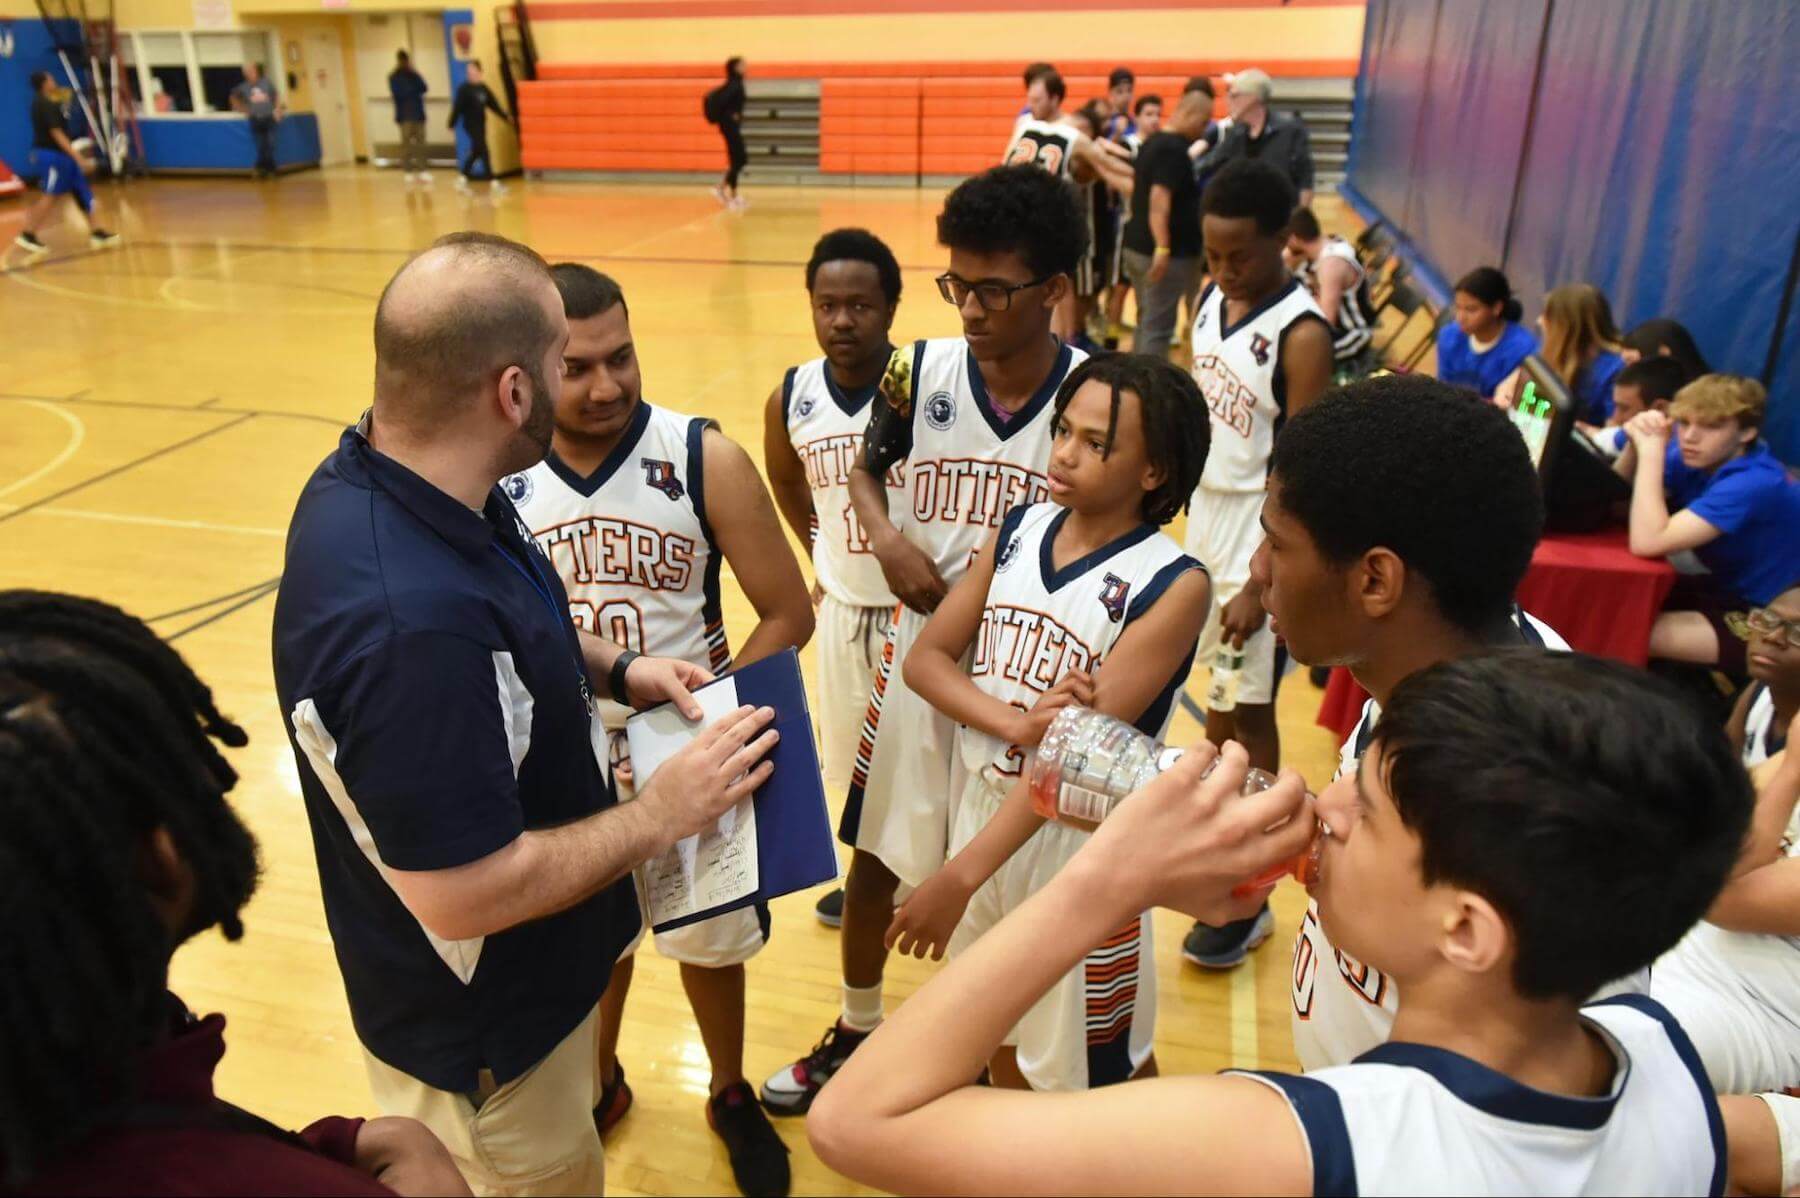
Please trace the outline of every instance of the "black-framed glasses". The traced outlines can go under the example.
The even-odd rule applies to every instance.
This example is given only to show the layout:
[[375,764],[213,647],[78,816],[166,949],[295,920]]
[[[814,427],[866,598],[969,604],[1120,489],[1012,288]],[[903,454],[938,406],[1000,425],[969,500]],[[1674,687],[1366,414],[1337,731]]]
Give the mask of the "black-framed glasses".
[[1753,634],[1778,641],[1784,638],[1789,648],[1800,649],[1800,620],[1786,620],[1766,608],[1754,608],[1745,613],[1729,613],[1725,618],[1728,629],[1741,639],[1748,641]]
[[1056,276],[1050,275],[1019,284],[1008,284],[996,281],[969,282],[947,271],[935,279],[938,289],[944,301],[960,308],[972,291],[983,310],[992,312],[1009,310],[1014,293],[1043,285]]

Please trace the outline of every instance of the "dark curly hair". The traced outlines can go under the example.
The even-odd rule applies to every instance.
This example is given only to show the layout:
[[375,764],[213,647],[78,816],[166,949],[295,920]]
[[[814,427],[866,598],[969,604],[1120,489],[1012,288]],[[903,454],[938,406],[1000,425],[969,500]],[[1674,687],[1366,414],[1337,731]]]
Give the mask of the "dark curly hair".
[[1326,559],[1345,567],[1373,547],[1386,546],[1427,584],[1442,615],[1458,627],[1479,634],[1508,613],[1542,530],[1544,514],[1538,478],[1522,439],[1504,412],[1470,392],[1418,374],[1371,378],[1330,391],[1285,424],[1273,446],[1270,475],[1280,483],[1279,505],[1302,523]]
[[878,273],[883,294],[890,304],[897,304],[901,298],[902,286],[901,269],[891,249],[877,236],[865,229],[850,227],[829,231],[816,242],[806,267],[805,278],[807,290],[812,291],[819,268],[829,261],[860,261],[872,265]]
[[1400,819],[1420,840],[1422,881],[1469,889],[1485,897],[1507,921],[1514,943],[1512,985],[1525,998],[1585,1001],[1603,984],[1641,969],[1674,946],[1711,906],[1739,855],[1754,804],[1750,781],[1720,729],[1669,683],[1624,665],[1590,657],[1520,647],[1453,660],[1413,674],[1397,685],[1374,730],[1386,786]]
[[1163,483],[1144,497],[1142,510],[1145,521],[1164,526],[1187,506],[1202,474],[1210,443],[1210,424],[1206,404],[1191,376],[1165,359],[1150,355],[1115,353],[1094,355],[1068,374],[1054,399],[1054,413],[1058,424],[1076,392],[1089,380],[1109,386],[1112,397],[1106,441],[1109,454],[1114,439],[1123,391],[1137,395],[1148,459],[1165,474]]
[[1089,237],[1086,218],[1075,188],[1034,164],[993,167],[959,184],[946,199],[937,223],[938,242],[946,247],[984,254],[1016,252],[1036,278],[1061,274],[1072,274],[1086,249]]
[[1229,219],[1253,218],[1259,233],[1264,237],[1285,232],[1297,204],[1298,197],[1294,186],[1282,172],[1266,162],[1252,159],[1234,159],[1219,170],[1207,184],[1202,199],[1202,213]]

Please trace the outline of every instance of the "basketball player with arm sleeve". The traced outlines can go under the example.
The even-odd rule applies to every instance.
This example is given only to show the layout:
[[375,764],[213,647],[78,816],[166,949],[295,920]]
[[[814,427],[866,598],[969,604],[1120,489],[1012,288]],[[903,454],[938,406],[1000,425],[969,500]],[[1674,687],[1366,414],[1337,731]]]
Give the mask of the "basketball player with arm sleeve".
[[[581,264],[561,264],[551,269],[571,327],[551,449],[544,462],[502,484],[565,585],[576,625],[638,652],[686,660],[720,674],[734,665],[721,614],[719,573],[728,564],[759,618],[735,660],[740,666],[810,639],[814,618],[803,578],[753,461],[706,417],[688,417],[646,402],[625,298],[615,281]],[[743,1074],[745,962],[759,951],[770,933],[768,909],[759,904],[654,935],[659,953],[676,961],[712,1067],[706,1120],[724,1143],[738,1187],[747,1195],[786,1195],[791,1184],[787,1150],[761,1111]],[[594,1117],[605,1131],[622,1117],[632,1100],[615,1052],[634,959],[629,949],[614,969],[599,1011],[598,1072],[602,1088]],[[634,795],[623,707],[605,702],[599,705],[621,801]]]
[[[1647,995],[1587,998],[1605,978],[1642,969],[1703,915],[1730,869],[1750,818],[1750,789],[1722,734],[1695,723],[1689,703],[1672,686],[1620,663],[1522,648],[1439,663],[1399,683],[1357,773],[1338,779],[1311,805],[1293,772],[1259,795],[1239,794],[1249,764],[1241,747],[1200,745],[1119,804],[1057,876],[921,988],[869,1040],[816,1102],[807,1132],[822,1161],[861,1183],[902,1193],[1721,1195],[1726,1185],[1726,1147],[1717,1100],[1679,1022]],[[1159,1077],[1073,1094],[1019,1093],[977,1083],[980,1069],[1007,1032],[1060,976],[1140,909],[1167,905],[1222,923],[1256,905],[1232,895],[1243,881],[1308,849],[1317,834],[1321,868],[1312,889],[1335,937],[1402,985],[1394,1041],[1339,1068]]]
[[[1051,315],[1069,290],[1087,231],[1074,188],[1033,165],[994,167],[952,190],[938,219],[938,239],[948,249],[948,270],[936,280],[941,297],[958,308],[964,336],[916,342],[895,352],[872,406],[861,458],[850,472],[849,500],[899,607],[889,630],[871,694],[838,835],[853,851],[845,886],[841,947],[844,985],[842,1014],[810,1054],[772,1075],[762,1086],[763,1103],[778,1113],[804,1114],[821,1087],[882,1017],[883,940],[899,885],[917,886],[944,864],[952,819],[950,763],[954,726],[908,688],[899,670],[928,616],[967,569],[980,544],[1014,506],[1047,498],[1053,398],[1066,375],[1087,356],[1052,336]],[[904,460],[905,492],[890,509],[887,474]]]
[[[1208,183],[1201,202],[1204,255],[1213,282],[1201,293],[1192,330],[1193,375],[1208,403],[1212,432],[1206,468],[1191,502],[1186,548],[1211,571],[1218,608],[1201,641],[1200,658],[1212,667],[1206,718],[1207,738],[1217,745],[1235,739],[1244,745],[1254,766],[1274,773],[1281,757],[1274,702],[1286,656],[1267,624],[1249,562],[1262,537],[1258,525],[1271,453],[1285,422],[1306,409],[1330,384],[1333,362],[1332,334],[1312,298],[1281,259],[1296,194],[1285,176],[1264,162],[1244,160],[1228,164]],[[1184,943],[1185,959],[1208,969],[1234,968],[1272,932],[1272,919],[1266,910],[1229,928],[1194,927]]]
[[[1159,528],[1178,515],[1203,469],[1209,432],[1198,391],[1180,367],[1148,356],[1114,355],[1090,360],[1072,373],[1059,394],[1050,470],[1051,502],[1015,508],[932,618],[905,663],[906,678],[921,696],[958,724],[953,787],[958,795],[951,859],[901,906],[888,933],[888,943],[916,956],[960,953],[1053,877],[1088,838],[1082,829],[1046,822],[1033,812],[1023,772],[1031,752],[1061,708],[1078,703],[1114,716],[1162,738],[1211,603],[1205,571]],[[1155,978],[1150,914],[1132,916],[1028,1012],[990,1064],[996,1085],[1050,1090],[1084,1089],[1154,1074]]]
[[[861,454],[863,433],[878,381],[894,350],[889,337],[901,294],[901,270],[890,248],[864,229],[846,228],[829,232],[816,243],[805,275],[815,335],[823,356],[789,369],[765,404],[764,461],[774,501],[797,538],[809,547],[819,628],[815,643],[819,671],[814,706],[819,729],[823,772],[829,788],[847,787],[868,696],[895,600],[851,506],[848,490],[849,471]],[[894,466],[886,478],[890,500],[902,498],[903,466]],[[841,889],[834,916],[827,923],[841,923]]]

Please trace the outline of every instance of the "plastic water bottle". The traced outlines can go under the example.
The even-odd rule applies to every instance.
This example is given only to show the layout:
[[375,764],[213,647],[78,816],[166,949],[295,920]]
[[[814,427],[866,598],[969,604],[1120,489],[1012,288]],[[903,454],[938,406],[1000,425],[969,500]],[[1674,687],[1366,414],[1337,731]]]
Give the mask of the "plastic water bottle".
[[1242,649],[1235,649],[1223,642],[1216,652],[1212,666],[1206,704],[1209,710],[1223,713],[1235,710],[1244,656]]
[[[1047,729],[1030,766],[1028,784],[1034,811],[1041,817],[1091,831],[1121,802],[1178,761],[1185,752],[1144,734],[1120,720],[1090,708],[1072,705],[1059,712]],[[1234,894],[1249,894],[1289,875],[1309,886],[1317,880],[1324,837],[1321,833],[1300,855],[1234,888]],[[1247,771],[1240,793],[1247,797],[1270,789],[1277,781],[1268,772],[1253,768]],[[1209,776],[1218,763],[1215,759],[1202,776]]]

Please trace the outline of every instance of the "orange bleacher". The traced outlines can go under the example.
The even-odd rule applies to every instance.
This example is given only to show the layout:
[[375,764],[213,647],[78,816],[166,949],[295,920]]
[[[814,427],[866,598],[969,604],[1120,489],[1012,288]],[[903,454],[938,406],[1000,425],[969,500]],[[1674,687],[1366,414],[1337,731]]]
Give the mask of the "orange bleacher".
[[[820,82],[820,170],[827,175],[910,177],[971,174],[997,162],[1022,105],[1021,62],[812,63],[757,63],[758,78],[817,78]],[[564,64],[540,64],[538,80],[519,84],[523,165],[529,170],[721,172],[726,162],[721,137],[700,112],[704,94],[721,80],[714,64]],[[1242,69],[1247,63],[1194,60],[1136,63],[1136,95],[1159,94],[1172,105],[1190,76]],[[1065,63],[1069,110],[1104,92],[1111,64]],[[1274,63],[1282,77],[1354,75],[1356,63]],[[1222,85],[1215,112],[1224,112]]]

